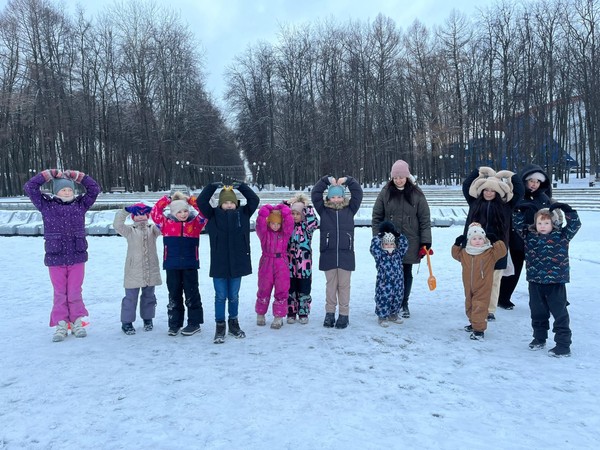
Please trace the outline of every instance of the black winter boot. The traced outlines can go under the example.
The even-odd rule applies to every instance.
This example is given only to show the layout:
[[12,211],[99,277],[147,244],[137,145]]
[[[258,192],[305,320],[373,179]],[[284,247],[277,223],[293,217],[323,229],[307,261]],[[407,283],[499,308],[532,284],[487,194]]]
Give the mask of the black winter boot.
[[339,315],[337,320],[335,324],[335,328],[340,329],[344,329],[348,326],[349,322],[349,319],[347,315]]
[[324,321],[323,326],[327,328],[333,328],[335,325],[335,314],[333,313],[326,313],[326,315]]
[[133,323],[122,323],[122,331],[127,335],[132,335],[136,334],[136,331],[132,324]]
[[402,311],[401,316],[404,318],[410,318],[410,312],[408,304],[408,302],[407,301],[402,304]]
[[213,343],[217,344],[224,343],[225,339],[226,325],[225,321],[219,321],[217,322],[216,323],[216,330]]
[[229,334],[233,336],[238,339],[245,338],[246,336],[244,332],[240,329],[238,319],[236,318],[234,319],[229,319],[228,322],[229,330]]

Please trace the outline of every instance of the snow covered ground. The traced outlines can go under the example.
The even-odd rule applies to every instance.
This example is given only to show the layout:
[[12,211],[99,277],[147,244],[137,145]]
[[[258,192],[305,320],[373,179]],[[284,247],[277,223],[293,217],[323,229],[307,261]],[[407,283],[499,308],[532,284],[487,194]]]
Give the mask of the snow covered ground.
[[[167,337],[166,286],[157,289],[159,302],[154,332],[143,332],[138,318],[136,336],[123,335],[119,320],[126,241],[120,237],[88,237],[90,258],[85,270],[84,297],[90,314],[87,338],[52,343],[48,324],[52,290],[43,261],[43,237],[0,237],[2,285],[2,367],[0,374],[0,449],[119,448],[287,449],[472,448],[522,449],[543,448],[595,448],[600,440],[600,327],[600,305],[595,285],[600,261],[599,212],[581,212],[583,226],[571,245],[571,282],[568,286],[573,337],[572,358],[550,358],[545,351],[532,352],[526,347],[531,338],[526,282],[523,276],[513,300],[518,306],[512,311],[499,310],[482,343],[470,340],[462,328],[466,323],[459,263],[450,258],[450,247],[462,227],[433,228],[433,269],[438,288],[428,291],[426,265],[416,268],[411,304],[412,317],[400,325],[379,328],[374,311],[374,262],[368,250],[371,235],[369,228],[356,228],[357,268],[352,277],[350,325],[346,330],[323,329],[325,279],[317,270],[313,280],[313,306],[309,325],[284,325],[281,331],[255,325],[256,273],[242,280],[240,322],[248,337],[242,341],[228,337],[224,345],[212,344],[214,329],[213,287],[208,274],[208,236],[201,236],[200,290],[204,300],[205,322],[200,335]],[[254,273],[261,253],[258,238],[252,233]]]

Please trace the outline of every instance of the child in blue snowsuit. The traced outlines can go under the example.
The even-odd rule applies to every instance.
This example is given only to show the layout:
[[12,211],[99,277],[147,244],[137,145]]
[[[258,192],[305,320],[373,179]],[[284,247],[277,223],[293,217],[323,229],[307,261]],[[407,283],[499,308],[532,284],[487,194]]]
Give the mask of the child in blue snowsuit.
[[376,263],[377,272],[375,298],[376,307],[375,312],[378,317],[379,324],[383,327],[388,327],[390,322],[402,323],[399,314],[403,300],[404,290],[403,259],[408,249],[408,241],[406,237],[398,232],[391,221],[383,221],[379,227],[379,233],[372,238],[370,249]]

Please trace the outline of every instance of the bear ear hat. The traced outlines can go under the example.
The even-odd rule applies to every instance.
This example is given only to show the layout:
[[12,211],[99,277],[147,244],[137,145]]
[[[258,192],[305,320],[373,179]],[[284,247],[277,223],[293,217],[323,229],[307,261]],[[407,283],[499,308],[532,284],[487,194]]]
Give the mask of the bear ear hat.
[[482,178],[492,177],[496,175],[496,171],[491,168],[486,166],[483,166],[479,168],[479,177]]
[[476,198],[486,189],[492,190],[498,193],[503,201],[507,202],[511,200],[513,196],[513,186],[511,178],[514,174],[513,172],[506,170],[501,171],[496,173],[493,169],[486,167],[482,167],[480,170],[480,176],[474,180],[469,189],[469,196]]

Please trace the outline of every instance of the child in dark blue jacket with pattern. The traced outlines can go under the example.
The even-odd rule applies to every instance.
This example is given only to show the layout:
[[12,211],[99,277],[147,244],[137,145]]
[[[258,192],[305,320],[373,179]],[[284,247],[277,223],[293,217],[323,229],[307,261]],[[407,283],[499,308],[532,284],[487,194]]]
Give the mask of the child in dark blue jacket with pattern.
[[372,238],[370,251],[375,260],[377,271],[375,298],[376,307],[375,312],[378,317],[379,324],[383,327],[388,327],[390,322],[402,323],[399,314],[403,300],[404,288],[403,259],[408,249],[408,239],[397,231],[393,223],[389,221],[384,221],[379,226],[379,233]]
[[[565,284],[570,282],[568,249],[570,241],[582,226],[577,212],[565,203],[555,203],[536,212],[533,224],[529,226],[525,225],[525,212],[529,205],[525,203],[520,205],[513,215],[514,227],[524,241],[527,280],[529,284],[529,301],[534,340],[528,345],[531,350],[544,349],[548,335],[550,314],[554,319],[553,329],[556,346],[549,351],[549,355],[557,357],[570,356],[571,332],[569,325],[568,303]],[[562,210],[566,220],[566,226],[562,228],[556,209]]]

